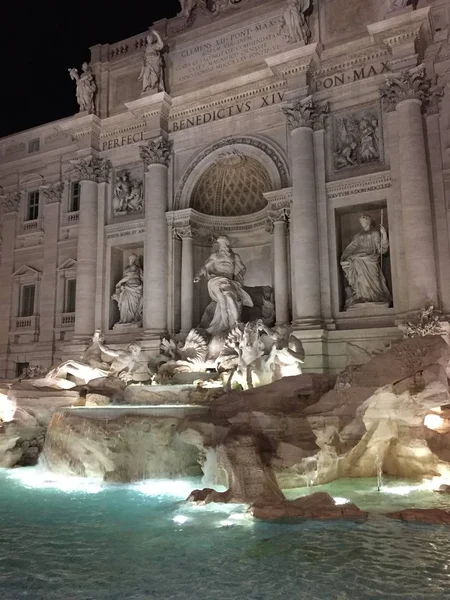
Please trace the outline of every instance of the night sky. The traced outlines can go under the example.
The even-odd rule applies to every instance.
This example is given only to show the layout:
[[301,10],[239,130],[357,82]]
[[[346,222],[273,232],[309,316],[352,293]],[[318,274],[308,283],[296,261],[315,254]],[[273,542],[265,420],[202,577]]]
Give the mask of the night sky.
[[69,78],[68,69],[74,67],[80,69],[82,62],[90,58],[89,47],[101,43],[113,43],[145,31],[154,21],[175,16],[180,8],[178,0],[149,0],[145,2],[134,0],[116,1],[94,0],[88,3],[66,2],[59,0],[41,0],[28,5],[17,0],[10,0],[2,12],[2,33],[0,37],[1,69],[0,104],[0,137],[65,117],[78,112],[75,94],[75,83]]

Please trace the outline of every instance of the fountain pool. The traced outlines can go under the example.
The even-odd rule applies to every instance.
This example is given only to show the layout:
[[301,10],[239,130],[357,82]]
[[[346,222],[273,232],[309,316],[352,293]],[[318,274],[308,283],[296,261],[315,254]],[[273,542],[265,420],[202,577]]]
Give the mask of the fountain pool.
[[[365,522],[315,522],[266,523],[248,519],[243,506],[212,505],[201,507],[184,504],[183,500],[198,480],[153,480],[134,485],[104,485],[94,480],[54,477],[34,467],[0,471],[0,583],[2,600],[156,600],[191,600],[198,597],[207,600],[272,600],[276,599],[323,600],[367,600],[390,598],[413,600],[450,598],[450,537],[448,527],[410,524],[390,520],[376,515]],[[376,491],[376,480],[331,483],[326,488],[334,495],[348,497],[351,489],[374,508],[376,499],[384,496]],[[442,505],[443,495],[416,490],[429,505]],[[411,506],[411,495],[397,493],[399,507]],[[394,490],[405,484],[388,480],[386,485]]]

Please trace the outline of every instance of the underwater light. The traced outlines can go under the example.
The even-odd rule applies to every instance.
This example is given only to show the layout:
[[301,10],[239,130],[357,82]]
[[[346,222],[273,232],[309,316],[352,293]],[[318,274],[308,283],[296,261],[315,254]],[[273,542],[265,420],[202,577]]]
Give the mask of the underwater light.
[[346,498],[342,497],[333,497],[333,498],[335,505],[342,505],[349,504],[350,502],[350,500]]
[[183,515],[178,515],[173,518],[173,520],[174,522],[181,525],[185,523],[189,520],[188,517],[187,517]]

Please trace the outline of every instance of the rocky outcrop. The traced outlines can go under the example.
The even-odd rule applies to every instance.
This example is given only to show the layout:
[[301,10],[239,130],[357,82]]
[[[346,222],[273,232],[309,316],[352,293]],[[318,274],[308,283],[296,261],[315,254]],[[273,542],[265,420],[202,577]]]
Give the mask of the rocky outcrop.
[[[224,394],[215,389],[202,396],[208,408],[188,413],[182,406],[174,406],[171,413],[129,414],[115,418],[110,407],[90,408],[94,412],[60,411],[52,419],[45,445],[45,459],[52,470],[79,475],[100,476],[107,480],[130,481],[147,477],[167,477],[191,473],[201,465],[211,483],[225,483],[228,491],[219,493],[209,489],[197,491],[191,496],[194,501],[244,502],[252,506],[256,514],[287,516],[303,514],[346,515],[357,514],[357,507],[333,506],[322,497],[320,509],[287,502],[280,489],[328,482],[341,477],[375,477],[379,465],[384,474],[412,478],[432,477],[449,470],[450,464],[450,398],[447,375],[450,358],[450,348],[441,336],[406,339],[362,366],[348,368],[338,376],[307,374],[286,378],[269,385],[243,392],[234,391]],[[136,388],[132,393],[143,403],[148,390]],[[155,394],[164,393],[166,388],[154,390]]]
[[[385,474],[411,478],[431,477],[447,470],[450,462],[450,433],[443,425],[437,432],[424,425],[425,417],[432,412],[439,413],[450,401],[446,371],[450,357],[450,349],[442,337],[408,339],[363,366],[348,368],[334,380],[326,375],[303,375],[284,379],[271,385],[245,392],[226,394],[212,404],[212,417],[207,423],[200,419],[186,423],[185,433],[193,439],[197,436],[197,446],[205,445],[216,449],[218,468],[227,472],[230,483],[228,494],[233,497],[237,470],[221,457],[233,451],[233,464],[246,462],[248,455],[246,444],[240,447],[227,441],[226,433],[235,427],[248,428],[257,439],[265,441],[263,450],[259,450],[263,462],[266,481],[274,478],[280,489],[327,482],[342,477],[375,477],[379,464]],[[252,489],[252,471],[240,470],[240,489]],[[254,503],[253,495],[248,495],[248,504]]]
[[398,519],[409,522],[415,522],[431,524],[450,524],[450,511],[442,509],[424,509],[413,508],[387,514],[386,516],[394,519]]
[[[79,400],[79,393],[70,391],[41,390],[37,390],[31,385],[24,382],[14,382],[11,387],[1,390],[2,405],[7,408],[2,411],[0,429],[0,467],[9,468],[16,466],[28,466],[36,464],[43,447],[46,433],[53,413],[58,407],[71,405]],[[7,413],[9,418],[4,419]]]
[[194,446],[186,444],[180,437],[178,431],[183,420],[175,417],[154,417],[143,414],[126,414],[115,416],[109,411],[105,416],[97,412],[88,417],[89,410],[82,411],[82,416],[78,416],[78,411],[63,410],[55,413],[48,428],[42,461],[52,471],[59,474],[102,478],[106,481],[123,482],[132,482],[149,478],[195,475],[201,474],[198,451]]

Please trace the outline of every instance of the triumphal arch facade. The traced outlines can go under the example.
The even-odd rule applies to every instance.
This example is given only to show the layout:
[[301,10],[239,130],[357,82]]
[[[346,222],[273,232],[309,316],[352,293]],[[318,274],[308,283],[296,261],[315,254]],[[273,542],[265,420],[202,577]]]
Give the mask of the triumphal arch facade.
[[449,8],[447,0],[181,0],[179,15],[154,23],[150,29],[124,41],[91,47],[90,62],[69,71],[80,110],[77,114],[0,140],[0,179],[2,202],[2,225],[0,309],[0,377],[12,378],[28,365],[47,367],[83,350],[97,328],[103,331],[110,346],[120,348],[137,341],[148,352],[158,352],[161,338],[184,337],[194,328],[218,334],[234,321],[261,320],[266,326],[289,325],[306,348],[305,371],[338,371],[351,362],[362,362],[402,336],[397,324],[428,303],[450,315],[450,73]]

